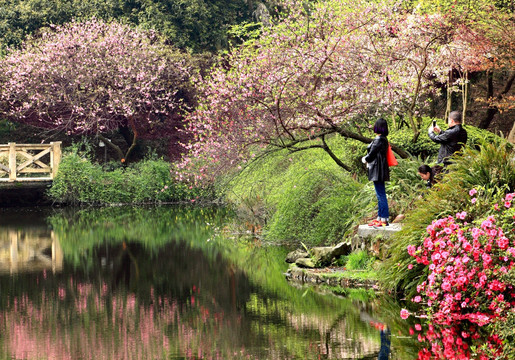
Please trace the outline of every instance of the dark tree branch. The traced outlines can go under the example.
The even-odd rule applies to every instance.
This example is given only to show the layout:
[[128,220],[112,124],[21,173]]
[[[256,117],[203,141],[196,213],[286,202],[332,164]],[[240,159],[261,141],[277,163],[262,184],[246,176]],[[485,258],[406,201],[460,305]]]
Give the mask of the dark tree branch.
[[323,144],[323,148],[326,152],[336,163],[338,165],[344,169],[349,172],[351,172],[351,168],[342,162],[332,151],[327,144],[325,140],[325,136],[323,136],[321,137]]
[[122,151],[117,145],[113,144],[110,140],[105,137],[100,133],[97,134],[97,135],[100,140],[101,140],[108,146],[115,151],[118,156],[118,157],[120,160],[124,158],[124,155]]

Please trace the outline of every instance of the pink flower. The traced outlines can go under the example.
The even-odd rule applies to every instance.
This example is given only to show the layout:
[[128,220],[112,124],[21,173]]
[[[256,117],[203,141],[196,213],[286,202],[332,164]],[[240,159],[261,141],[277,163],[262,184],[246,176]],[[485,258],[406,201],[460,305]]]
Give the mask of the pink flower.
[[401,309],[400,313],[400,317],[405,320],[406,319],[410,316],[410,312],[406,309]]
[[418,295],[414,297],[412,301],[416,303],[418,303],[422,301],[422,300],[421,296]]
[[422,328],[420,324],[415,324],[415,330],[420,331],[422,330]]
[[483,253],[482,258],[484,262],[485,266],[486,266],[492,262],[492,260],[491,256],[486,253]]
[[471,201],[472,205],[473,203],[474,205],[477,200],[477,198],[472,198]]
[[413,269],[413,264],[409,264],[408,267],[409,270]]
[[510,208],[511,206],[511,202],[510,201],[506,201],[504,204],[504,205],[506,208]]
[[468,213],[464,211],[459,213],[457,213],[456,216],[458,219],[464,220],[466,218],[467,214]]
[[472,196],[476,194],[477,192],[478,191],[474,188],[469,191],[469,195]]
[[509,243],[509,239],[503,236],[503,237],[498,238],[496,242],[500,249],[506,249],[508,247]]
[[492,227],[492,225],[493,225],[491,221],[487,220],[486,220],[482,222],[481,227],[484,229]]
[[510,193],[506,195],[505,199],[506,201],[510,201],[514,199],[515,197],[515,193]]

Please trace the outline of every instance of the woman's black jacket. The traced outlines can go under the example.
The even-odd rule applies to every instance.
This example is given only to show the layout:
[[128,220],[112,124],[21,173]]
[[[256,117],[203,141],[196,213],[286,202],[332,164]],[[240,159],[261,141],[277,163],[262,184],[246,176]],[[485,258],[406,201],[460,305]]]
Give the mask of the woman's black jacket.
[[367,147],[367,155],[365,156],[365,160],[368,164],[368,179],[371,181],[390,181],[390,174],[389,167],[387,163],[386,155],[388,146],[388,141],[385,135],[380,135],[375,138]]

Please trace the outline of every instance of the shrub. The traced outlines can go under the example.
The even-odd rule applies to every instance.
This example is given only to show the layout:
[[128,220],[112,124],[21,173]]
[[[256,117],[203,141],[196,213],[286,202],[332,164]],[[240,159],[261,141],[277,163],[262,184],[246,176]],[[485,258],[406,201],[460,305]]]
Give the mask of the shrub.
[[[413,132],[410,128],[406,127],[397,130],[391,131],[388,137],[390,142],[395,143],[413,156],[422,158],[435,157],[438,153],[439,145],[430,140],[427,134],[427,130],[431,125],[432,120],[436,120],[439,127],[445,130],[447,127],[445,120],[436,118],[424,117],[421,124],[420,131],[421,132],[416,142],[413,142]],[[492,142],[497,136],[489,131],[470,126],[464,125],[465,128],[468,134],[468,140],[467,142],[469,146],[475,146],[480,145],[483,141]]]
[[[509,193],[503,200],[493,206],[489,216],[469,223],[470,216],[465,210],[456,214],[456,220],[451,216],[434,221],[427,229],[428,235],[421,245],[409,245],[407,251],[417,263],[428,268],[428,274],[417,288],[418,295],[411,300],[416,303],[428,303],[424,308],[429,321],[429,328],[424,335],[419,334],[419,340],[430,344],[418,354],[420,359],[470,359],[472,353],[482,359],[498,358],[503,352],[502,338],[498,334],[492,332],[495,323],[504,321],[512,313],[515,284],[509,281],[515,269],[515,238],[514,234],[515,204],[515,193]],[[474,188],[470,192],[472,206],[476,206],[477,201],[476,192]],[[512,339],[513,334],[508,333]]]
[[73,147],[62,159],[57,176],[48,192],[49,196],[57,202],[79,204],[145,203],[188,201],[195,201],[201,197],[207,197],[211,195],[208,189],[199,189],[176,181],[171,176],[171,165],[163,160],[157,159],[147,159],[127,167],[113,167],[109,170],[104,170],[100,165],[92,163],[85,154],[80,152],[77,147]]
[[417,200],[426,190],[425,181],[422,180],[418,174],[418,169],[421,164],[425,163],[432,164],[429,159],[423,160],[419,158],[412,158],[408,159],[398,159],[398,165],[390,168],[391,173],[390,182],[386,182],[386,191],[391,200],[389,201],[390,213],[392,219],[399,214],[404,214],[413,208],[414,204]]
[[[389,256],[381,267],[383,286],[388,289],[400,291],[409,296],[414,296],[417,285],[423,281],[424,270],[416,271],[408,271],[407,267],[410,262],[410,257],[405,251],[408,245],[420,245],[423,241],[426,227],[435,219],[442,218],[464,211],[480,219],[488,209],[494,198],[507,191],[513,191],[515,187],[515,163],[514,154],[505,140],[498,138],[489,143],[485,142],[477,148],[465,148],[462,155],[455,157],[454,164],[449,167],[449,173],[443,176],[441,181],[413,203],[413,210],[406,214],[403,229],[388,240],[389,250]],[[477,206],[463,203],[468,197],[468,191],[473,188],[481,190],[478,199]]]
[[360,250],[343,257],[344,265],[347,270],[370,270],[375,260],[375,258],[367,253],[366,251]]

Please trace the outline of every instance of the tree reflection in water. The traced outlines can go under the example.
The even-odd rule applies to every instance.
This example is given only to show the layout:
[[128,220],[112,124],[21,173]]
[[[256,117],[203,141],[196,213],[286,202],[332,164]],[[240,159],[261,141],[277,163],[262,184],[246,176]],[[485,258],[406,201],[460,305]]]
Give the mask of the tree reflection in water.
[[258,246],[254,243],[220,237],[215,240],[216,229],[222,228],[227,215],[217,210],[179,209],[98,209],[69,214],[55,214],[49,221],[61,244],[64,255],[63,272],[44,271],[0,276],[0,357],[23,359],[286,359],[309,359],[378,358],[382,339],[376,328],[362,318],[363,310],[376,314],[378,307],[397,317],[399,307],[387,308],[377,299],[354,300],[321,295],[309,290],[293,288],[284,279],[284,249]]

